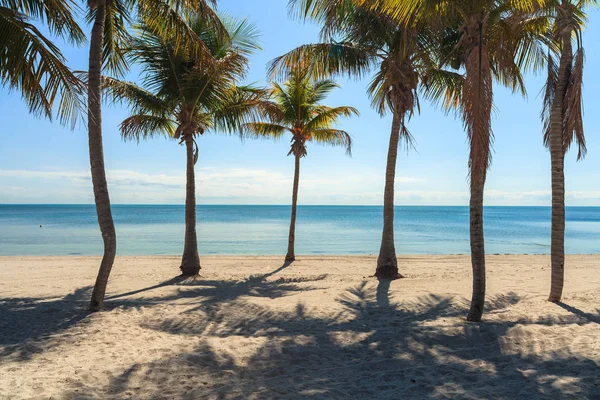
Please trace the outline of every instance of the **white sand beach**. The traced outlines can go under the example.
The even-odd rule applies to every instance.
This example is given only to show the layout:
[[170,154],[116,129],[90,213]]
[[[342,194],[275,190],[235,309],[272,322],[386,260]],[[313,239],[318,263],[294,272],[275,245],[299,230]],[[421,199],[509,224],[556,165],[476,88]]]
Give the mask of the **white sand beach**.
[[488,256],[488,298],[484,322],[476,324],[465,322],[471,287],[470,257],[466,256],[438,256],[400,257],[400,269],[406,278],[382,285],[369,276],[374,272],[375,257],[304,257],[284,268],[280,257],[203,257],[201,278],[180,283],[171,279],[178,273],[179,257],[118,257],[111,276],[106,312],[88,314],[87,303],[100,259],[92,257],[0,257],[0,399],[393,399],[448,398],[471,399],[600,399],[600,256],[568,255],[564,304],[546,302],[549,288],[549,256]]

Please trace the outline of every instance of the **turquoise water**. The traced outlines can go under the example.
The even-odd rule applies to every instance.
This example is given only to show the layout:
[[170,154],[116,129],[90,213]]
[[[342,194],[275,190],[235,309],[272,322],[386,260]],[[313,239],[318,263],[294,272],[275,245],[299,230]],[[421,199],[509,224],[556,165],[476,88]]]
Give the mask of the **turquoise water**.
[[[0,205],[0,255],[99,255],[102,251],[102,243],[93,205]],[[261,255],[284,254],[286,250],[290,211],[290,206],[222,206],[198,206],[198,223],[199,249],[202,254],[252,254]],[[382,222],[382,208],[366,206],[300,206],[298,210],[296,253],[304,254],[376,254],[379,248]],[[397,252],[403,254],[452,254],[469,252],[468,207],[396,207],[396,234]],[[182,252],[184,229],[184,206],[158,205],[116,205],[113,209],[118,238],[118,255],[176,255]],[[487,207],[485,211],[486,249],[487,253],[548,254],[550,247],[550,207]],[[573,207],[567,209],[566,248],[567,253],[600,253],[600,207]]]

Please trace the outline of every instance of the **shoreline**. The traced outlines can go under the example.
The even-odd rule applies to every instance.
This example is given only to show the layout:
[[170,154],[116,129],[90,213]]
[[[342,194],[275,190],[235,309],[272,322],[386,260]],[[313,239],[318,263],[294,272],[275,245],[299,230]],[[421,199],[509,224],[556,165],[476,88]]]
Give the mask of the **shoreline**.
[[[286,254],[229,254],[225,253],[221,254],[204,254],[200,253],[200,258],[256,258],[256,257],[273,259],[280,258],[284,258]],[[0,260],[4,259],[19,258],[102,258],[102,255],[77,254],[57,255],[48,254],[50,255],[0,255]],[[319,258],[377,258],[377,254],[373,253],[365,254],[297,254],[296,257],[308,259]],[[469,253],[426,254],[414,253],[401,254],[397,253],[397,257],[399,261],[403,258],[425,258],[429,257],[433,258],[454,257],[470,257]],[[182,256],[179,254],[125,254],[121,255],[117,254],[116,258],[175,258]],[[488,253],[485,257],[498,257],[503,256],[516,257],[520,256],[535,257],[550,256],[550,254],[532,253]],[[565,257],[589,256],[591,257],[596,256],[600,257],[600,252],[596,253],[565,253]]]

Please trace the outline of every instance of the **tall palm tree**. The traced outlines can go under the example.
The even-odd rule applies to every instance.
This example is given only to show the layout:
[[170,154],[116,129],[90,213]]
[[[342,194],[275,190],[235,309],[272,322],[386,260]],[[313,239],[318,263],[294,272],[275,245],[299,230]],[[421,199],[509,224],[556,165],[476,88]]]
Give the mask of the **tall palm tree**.
[[65,59],[59,48],[33,24],[37,21],[42,21],[49,28],[50,32],[78,45],[85,41],[85,36],[75,20],[74,15],[79,7],[71,0],[64,1],[50,0],[0,0],[0,85],[20,91],[31,112],[52,119],[55,102],[59,103],[55,109],[62,123],[70,123],[73,127],[81,108],[80,96],[84,89],[83,85],[65,64]]
[[300,160],[307,155],[306,143],[310,142],[345,147],[347,154],[351,154],[351,136],[346,132],[333,127],[340,118],[359,114],[355,108],[346,106],[330,107],[320,104],[330,92],[339,86],[331,80],[311,80],[307,73],[296,70],[291,73],[290,77],[283,85],[273,82],[271,91],[272,101],[266,102],[261,106],[267,121],[251,122],[243,125],[245,137],[278,139],[287,133],[291,133],[291,146],[287,156],[293,155],[295,162],[292,201],[291,219],[288,240],[288,245],[285,262],[293,262],[295,258],[295,233],[300,167]]
[[248,70],[248,55],[258,48],[256,27],[246,21],[224,20],[225,36],[218,33],[203,18],[191,17],[187,22],[191,30],[203,40],[214,62],[206,63],[199,54],[188,48],[176,46],[174,38],[164,38],[147,25],[140,28],[139,35],[133,39],[130,53],[133,61],[141,65],[144,73],[143,87],[113,79],[105,79],[105,86],[113,100],[128,102],[133,114],[121,123],[120,128],[124,140],[139,140],[161,135],[179,140],[186,148],[186,175],[185,234],[184,249],[180,268],[183,276],[193,276],[198,274],[200,269],[196,229],[195,165],[198,159],[198,150],[196,138],[210,131],[218,132],[239,130],[241,123],[249,121],[266,94],[263,90],[237,85]]
[[[551,157],[552,195],[551,256],[551,287],[549,301],[556,302],[561,300],[564,283],[565,190],[564,167],[565,154],[575,141],[578,146],[578,161],[584,157],[587,152],[583,126],[583,102],[582,95],[584,52],[582,45],[582,32],[586,20],[585,7],[598,3],[594,0],[553,0],[548,5],[548,11],[553,20],[551,35],[553,51],[548,54],[548,77],[546,86],[542,116],[545,125],[544,134],[544,143],[550,150]],[[573,50],[573,39],[576,43],[576,51]]]
[[91,35],[90,44],[88,75],[88,132],[91,175],[99,227],[101,231],[104,247],[104,251],[99,271],[92,294],[90,305],[92,311],[102,310],[106,288],[116,253],[116,233],[112,216],[108,188],[105,171],[102,137],[101,81],[103,61],[103,38],[105,34],[105,21],[107,14],[107,0],[92,1],[88,3],[95,12],[95,17]]
[[90,43],[89,64],[87,76],[88,106],[88,128],[91,174],[98,220],[104,244],[104,253],[92,294],[90,305],[92,311],[102,310],[108,280],[116,254],[116,233],[112,215],[104,162],[102,135],[102,100],[101,85],[103,68],[115,74],[123,74],[127,69],[125,50],[130,40],[127,28],[135,17],[144,22],[162,37],[170,36],[174,38],[175,48],[184,48],[202,57],[204,63],[212,62],[208,49],[187,23],[183,15],[187,13],[198,13],[218,32],[222,32],[221,23],[207,3],[215,4],[214,0],[88,0],[88,21],[93,23]]
[[343,74],[360,77],[376,69],[368,90],[374,108],[383,116],[389,110],[392,114],[392,125],[386,165],[382,238],[375,276],[381,279],[395,279],[399,277],[394,236],[394,185],[399,143],[404,140],[409,147],[413,139],[406,124],[419,106],[418,93],[420,85],[428,88],[428,96],[434,98],[447,97],[447,101],[453,102],[453,94],[461,84],[462,77],[458,74],[437,69],[431,52],[432,32],[427,26],[405,25],[399,24],[384,14],[356,5],[353,0],[291,0],[291,4],[297,9],[301,17],[314,19],[322,23],[323,27],[321,31],[322,43],[302,46],[277,59],[272,63],[271,71],[275,73],[288,71],[296,65],[303,64],[318,77]]
[[[491,113],[493,105],[493,84],[494,80],[526,95],[522,74],[522,70],[527,67],[539,67],[543,61],[540,36],[547,24],[545,16],[539,12],[537,0],[521,0],[517,2],[510,0],[381,0],[373,7],[380,8],[391,17],[404,23],[413,19],[420,20],[437,21],[440,26],[441,48],[444,54],[443,63],[452,65],[457,69],[462,68],[465,76],[459,106],[470,143],[469,168],[470,186],[470,238],[473,275],[473,289],[471,306],[467,317],[468,321],[480,321],[484,310],[486,283],[483,210],[485,181],[491,158],[492,131],[491,126]],[[361,3],[368,3],[368,0],[356,0]]]

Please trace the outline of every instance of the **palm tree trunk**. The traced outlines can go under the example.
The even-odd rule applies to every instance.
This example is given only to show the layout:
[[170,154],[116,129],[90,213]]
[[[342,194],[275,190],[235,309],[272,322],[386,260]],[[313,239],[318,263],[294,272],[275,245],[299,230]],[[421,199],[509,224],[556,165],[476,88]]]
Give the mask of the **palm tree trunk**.
[[91,35],[89,59],[88,84],[88,127],[91,174],[98,220],[104,244],[104,252],[90,302],[90,311],[100,311],[103,307],[107,284],[114,261],[116,252],[116,234],[112,215],[104,162],[102,135],[101,90],[102,56],[102,49],[106,8],[105,0],[98,0],[97,5],[96,16]]
[[295,159],[295,167],[293,187],[291,219],[289,232],[287,253],[285,259],[286,262],[293,262],[295,259],[295,228],[296,224],[297,204],[299,184],[300,162],[300,154],[296,152],[294,155]]
[[469,164],[470,170],[470,239],[473,280],[471,305],[467,317],[468,321],[477,322],[481,321],[484,309],[486,288],[486,277],[484,235],[484,192],[487,170],[489,166],[491,150],[491,115],[493,100],[493,84],[491,72],[491,65],[487,48],[484,42],[484,24],[480,16],[476,15],[472,18],[473,35],[471,39],[474,44],[467,54],[465,65],[466,72],[465,83],[463,90],[464,113],[468,126],[470,146]]
[[564,282],[564,258],[565,206],[564,150],[564,134],[563,130],[564,112],[563,104],[573,58],[570,32],[563,36],[558,80],[550,118],[550,143],[551,165],[552,205],[551,240],[551,287],[549,301],[558,303],[562,297]]
[[186,181],[185,223],[186,225],[185,231],[184,248],[180,269],[183,276],[194,276],[198,274],[200,270],[200,263],[197,243],[196,220],[196,208],[194,150],[193,134],[185,133],[186,157],[187,162]]
[[470,235],[471,257],[473,276],[473,285],[471,306],[467,318],[468,321],[479,322],[482,317],[485,299],[486,285],[485,251],[484,242],[483,203],[484,200],[485,170],[472,164],[471,168],[470,227]]
[[393,118],[387,160],[384,196],[383,230],[380,250],[377,262],[377,266],[375,276],[379,279],[396,279],[399,277],[394,238],[394,188],[399,138],[400,131],[403,121],[403,117],[400,111],[395,110],[393,114]]

